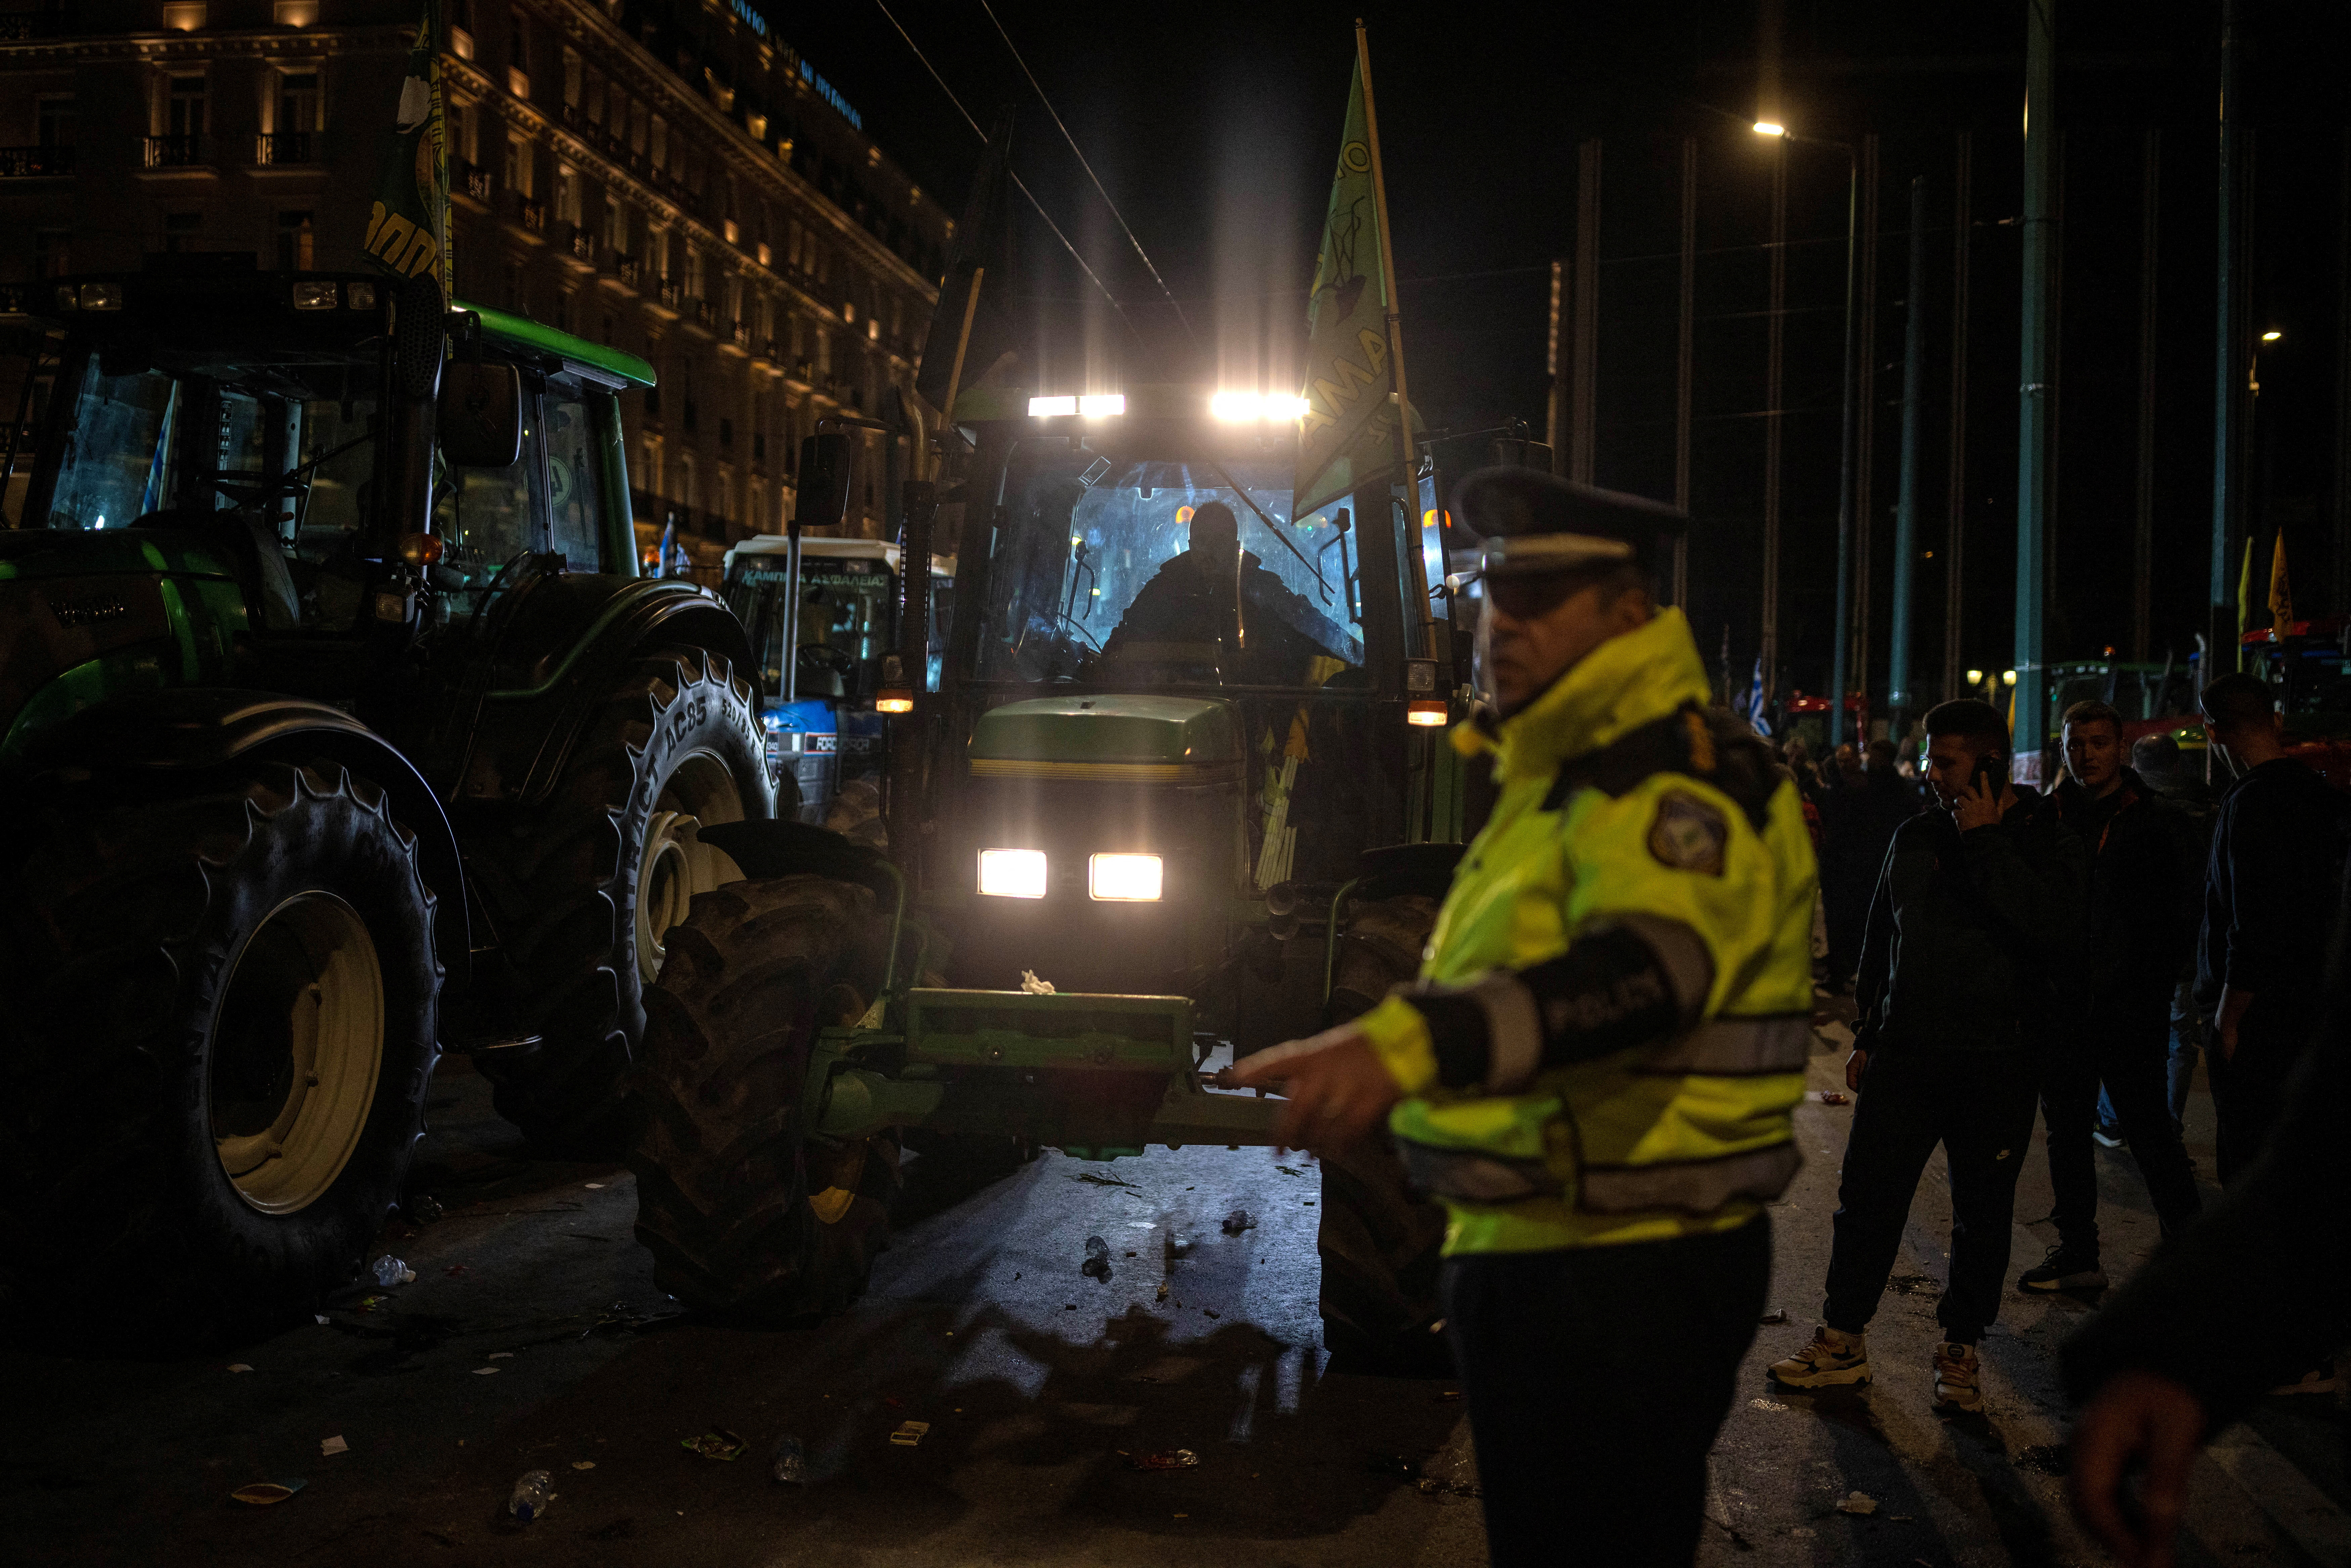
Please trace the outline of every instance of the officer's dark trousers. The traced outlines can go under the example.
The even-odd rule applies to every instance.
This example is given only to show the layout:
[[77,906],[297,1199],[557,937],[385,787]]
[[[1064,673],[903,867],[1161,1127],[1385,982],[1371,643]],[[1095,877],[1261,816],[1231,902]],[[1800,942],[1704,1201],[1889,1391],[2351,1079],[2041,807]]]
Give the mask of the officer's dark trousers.
[[2056,1226],[2062,1244],[2094,1260],[2098,1255],[2097,1176],[2092,1134],[2096,1121],[2099,1085],[2104,1083],[2129,1149],[2147,1185],[2164,1237],[2169,1237],[2196,1217],[2201,1208],[2193,1172],[2168,1102],[2166,1073],[2171,995],[2168,988],[2137,997],[2096,998],[2073,1038],[2053,1041],[2043,1065],[2042,1101]]
[[2303,993],[2257,994],[2239,1026],[2237,1049],[2233,1056],[2223,1053],[2216,1026],[2208,1036],[2207,1066],[2215,1103],[2217,1176],[2223,1186],[2233,1185],[2250,1167],[2283,1112],[2283,1088],[2304,1049],[2310,1044],[2318,1019],[2319,1004],[2316,997]]
[[1843,1165],[1823,1314],[1827,1325],[1847,1333],[1860,1333],[1874,1315],[1896,1258],[1917,1186],[1938,1143],[1946,1150],[1953,1218],[1949,1274],[1937,1313],[1949,1342],[1972,1344],[1997,1316],[2010,1257],[2015,1186],[2031,1139],[2039,1086],[2037,1068],[2025,1051],[1964,1052],[1892,1047],[1872,1051],[1858,1095]]
[[1469,1404],[1491,1563],[1498,1567],[1687,1568],[1698,1546],[1707,1487],[1707,1455],[1733,1399],[1736,1372],[1756,1333],[1770,1280],[1770,1222],[1760,1218],[1727,1233],[1626,1245],[1449,1260],[1443,1279],[1447,1327]]

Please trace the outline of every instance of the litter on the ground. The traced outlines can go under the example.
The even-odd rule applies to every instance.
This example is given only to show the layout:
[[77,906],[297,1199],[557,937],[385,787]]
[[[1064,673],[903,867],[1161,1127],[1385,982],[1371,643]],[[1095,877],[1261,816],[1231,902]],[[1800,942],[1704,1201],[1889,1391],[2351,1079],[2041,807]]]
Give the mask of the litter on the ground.
[[1750,1400],[1750,1407],[1769,1412],[1785,1412],[1790,1408],[1786,1404],[1771,1401],[1761,1397],[1757,1397]]
[[1315,1200],[1311,1198],[1303,1200],[1303,1206],[1308,1207],[1311,1207],[1315,1205]]
[[338,1435],[321,1440],[320,1450],[322,1457],[340,1454],[349,1451],[349,1446],[343,1436]]
[[314,1322],[319,1325],[327,1325],[329,1321],[328,1315],[314,1313]]
[[1879,1507],[1877,1500],[1858,1490],[1850,1491],[1846,1497],[1837,1504],[1837,1511],[1847,1514],[1865,1516],[1875,1514]]
[[1022,969],[1021,974],[1020,991],[1033,995],[1056,995],[1054,987],[1050,982],[1040,979],[1033,970]]
[[511,1359],[516,1353],[511,1352],[496,1352],[487,1354],[486,1360]]
[[238,1488],[230,1494],[232,1500],[248,1505],[261,1507],[272,1506],[288,1499],[305,1486],[305,1479],[292,1478],[284,1481],[253,1483]]
[[1169,1294],[1169,1285],[1163,1281],[1157,1288],[1155,1300],[1165,1301]]
[[571,1469],[583,1471],[595,1469],[595,1461],[583,1459],[572,1462]]
[[1845,1092],[1838,1091],[1821,1091],[1814,1093],[1813,1098],[1820,1103],[1826,1105],[1842,1105],[1849,1103],[1849,1097]]
[[370,1274],[379,1287],[388,1288],[414,1281],[416,1276],[413,1270],[407,1268],[402,1260],[386,1254],[376,1260],[371,1268]]
[[1760,1323],[1766,1325],[1783,1324],[1789,1322],[1789,1313],[1786,1308],[1775,1308],[1762,1315],[1759,1320]]
[[787,1434],[779,1437],[771,1454],[771,1476],[777,1482],[792,1485],[805,1484],[806,1477],[805,1450],[800,1439],[794,1435]]
[[503,1369],[494,1366],[486,1366],[474,1369],[474,1375],[486,1375],[498,1374]]
[[1246,1208],[1236,1207],[1223,1219],[1222,1228],[1225,1233],[1236,1235],[1256,1227],[1256,1220]]
[[1458,1402],[1464,1398],[1464,1393],[1460,1390],[1441,1390],[1437,1396],[1438,1402]]
[[1109,1261],[1107,1242],[1100,1236],[1089,1236],[1084,1242],[1086,1257],[1081,1270],[1082,1274],[1106,1282],[1112,1278],[1113,1270]]
[[605,1184],[599,1182],[589,1182],[584,1184],[586,1188],[590,1190],[601,1190]]
[[682,1447],[706,1458],[724,1460],[732,1460],[738,1457],[746,1446],[745,1439],[730,1431],[715,1428],[698,1437],[681,1439]]
[[254,1369],[249,1364],[231,1364],[226,1369],[230,1374],[251,1373]]
[[1176,1448],[1127,1455],[1129,1468],[1142,1471],[1157,1471],[1196,1468],[1200,1463],[1196,1453],[1187,1448]]
[[1300,1176],[1305,1174],[1302,1170],[1290,1166],[1278,1165],[1275,1168],[1280,1174],[1292,1176]]
[[523,1523],[528,1523],[543,1513],[554,1498],[551,1473],[544,1469],[534,1469],[518,1478],[510,1495],[507,1511],[510,1517]]
[[2053,1476],[2066,1475],[2070,1468],[2068,1451],[2061,1445],[2034,1445],[2021,1450],[2011,1461],[2018,1467]]
[[1220,1318],[1220,1313],[1214,1308],[1204,1308],[1205,1315],[1212,1319]]
[[930,1428],[930,1423],[909,1420],[901,1423],[890,1435],[891,1443],[897,1446],[915,1447]]

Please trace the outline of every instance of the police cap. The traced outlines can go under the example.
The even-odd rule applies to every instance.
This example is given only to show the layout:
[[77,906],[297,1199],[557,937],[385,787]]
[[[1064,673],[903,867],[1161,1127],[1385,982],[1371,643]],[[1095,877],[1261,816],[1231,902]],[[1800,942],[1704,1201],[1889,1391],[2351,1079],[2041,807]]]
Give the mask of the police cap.
[[1469,530],[1481,537],[1481,570],[1490,576],[1524,576],[1583,569],[1625,560],[1655,570],[1664,548],[1687,531],[1687,516],[1675,507],[1641,497],[1560,478],[1540,470],[1520,466],[1496,466],[1477,470],[1456,483],[1451,504]]

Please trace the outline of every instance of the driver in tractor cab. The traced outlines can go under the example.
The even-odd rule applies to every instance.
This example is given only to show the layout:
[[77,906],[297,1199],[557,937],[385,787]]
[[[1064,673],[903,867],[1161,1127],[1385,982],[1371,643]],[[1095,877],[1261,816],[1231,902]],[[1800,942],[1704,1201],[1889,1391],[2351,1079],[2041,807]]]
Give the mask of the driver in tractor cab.
[[1302,677],[1312,659],[1328,652],[1295,627],[1313,621],[1311,608],[1255,555],[1239,548],[1238,519],[1229,506],[1212,500],[1201,504],[1189,517],[1188,549],[1169,558],[1140,590],[1102,651],[1104,664],[1163,668],[1172,678],[1221,680],[1240,684],[1293,684]]
[[1447,1203],[1445,1315],[1468,1398],[1494,1563],[1688,1564],[1698,1542],[1710,1449],[1766,1301],[1771,1245],[1766,1211],[1801,1164],[1792,1128],[1808,1053],[1815,863],[1796,789],[1745,726],[1709,704],[1708,674],[1681,611],[1653,608],[1650,583],[1659,549],[1683,519],[1657,506],[1511,466],[1468,475],[1455,490],[1455,509],[1486,542],[1476,668],[1484,713],[1454,733],[1463,751],[1490,756],[1500,797],[1457,871],[1416,981],[1348,1025],[1250,1057],[1230,1073],[1242,1086],[1284,1085],[1283,1144],[1336,1150],[1385,1119],[1416,1180]]

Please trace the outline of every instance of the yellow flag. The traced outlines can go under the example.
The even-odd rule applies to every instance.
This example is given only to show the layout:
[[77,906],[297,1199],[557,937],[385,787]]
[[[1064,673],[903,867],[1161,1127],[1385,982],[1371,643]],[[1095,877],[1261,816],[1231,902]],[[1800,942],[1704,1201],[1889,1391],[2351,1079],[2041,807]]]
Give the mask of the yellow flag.
[[2289,625],[2294,619],[2282,528],[2275,537],[2267,596],[2267,603],[2273,618],[2273,636],[2282,641],[2287,634]]

